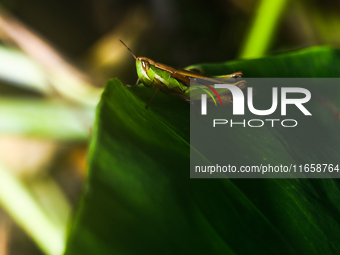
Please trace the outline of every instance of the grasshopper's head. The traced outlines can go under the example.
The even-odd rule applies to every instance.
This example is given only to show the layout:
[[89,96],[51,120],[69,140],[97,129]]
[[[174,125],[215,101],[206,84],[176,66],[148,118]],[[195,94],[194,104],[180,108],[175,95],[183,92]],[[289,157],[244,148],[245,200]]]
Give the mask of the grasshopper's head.
[[136,57],[132,51],[126,46],[124,42],[120,40],[120,41],[128,50],[135,59],[136,61],[136,67],[138,76],[141,81],[144,85],[149,87],[152,86],[152,82],[153,78],[150,78],[148,74],[148,70],[150,69],[150,65],[154,65],[154,61],[148,58],[144,57]]
[[145,57],[137,57],[136,59],[136,63],[137,73],[139,69],[142,73],[146,74],[150,68],[150,64],[153,64],[150,62],[154,62],[152,60]]
[[151,77],[153,72],[148,72],[150,68],[151,65],[154,65],[154,61],[148,58],[144,57],[137,57],[136,60],[136,67],[138,76],[144,84],[145,85],[149,87],[150,86],[151,86],[153,79],[153,77]]

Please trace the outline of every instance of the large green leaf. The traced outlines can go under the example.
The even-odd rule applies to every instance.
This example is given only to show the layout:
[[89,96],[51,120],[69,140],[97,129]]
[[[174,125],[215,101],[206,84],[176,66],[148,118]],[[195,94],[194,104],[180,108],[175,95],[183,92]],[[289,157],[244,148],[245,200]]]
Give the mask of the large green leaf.
[[[162,94],[156,97],[148,111],[143,107],[152,95],[153,91],[140,87],[134,90],[125,88],[119,80],[113,79],[108,82],[97,110],[97,116],[94,134],[90,149],[89,170],[87,185],[70,230],[70,235],[66,254],[253,254],[336,254],[340,249],[340,202],[339,181],[334,179],[189,179],[189,104]],[[217,64],[204,64],[199,66],[209,74],[223,74],[241,70],[247,77],[340,77],[340,52],[329,48],[315,48],[296,53],[253,60],[248,60]],[[252,154],[265,146],[256,147],[265,140],[267,150],[273,144],[270,140],[242,139],[242,146],[230,149],[235,153]],[[287,139],[283,144],[286,149],[294,147],[295,139]],[[329,96],[338,103],[339,92]],[[334,122],[325,109],[326,121]],[[308,153],[295,156],[297,157],[311,157]],[[284,147],[274,149],[284,153]],[[234,145],[238,142],[239,136],[235,136]],[[334,156],[339,155],[335,148]]]

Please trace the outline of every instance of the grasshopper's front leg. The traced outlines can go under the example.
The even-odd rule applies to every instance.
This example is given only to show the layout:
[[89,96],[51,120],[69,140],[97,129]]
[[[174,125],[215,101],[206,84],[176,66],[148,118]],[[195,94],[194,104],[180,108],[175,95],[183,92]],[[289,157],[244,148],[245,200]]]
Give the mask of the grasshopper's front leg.
[[135,84],[136,85],[132,85],[126,84],[125,87],[136,88],[138,86],[140,79],[141,78],[138,78]]

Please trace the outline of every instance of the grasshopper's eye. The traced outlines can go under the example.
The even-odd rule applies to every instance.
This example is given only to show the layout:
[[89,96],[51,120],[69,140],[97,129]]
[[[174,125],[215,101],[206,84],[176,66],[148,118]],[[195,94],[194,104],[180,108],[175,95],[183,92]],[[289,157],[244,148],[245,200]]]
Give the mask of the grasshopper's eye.
[[148,71],[149,67],[150,69],[150,64],[146,61],[142,60],[142,66],[145,71]]

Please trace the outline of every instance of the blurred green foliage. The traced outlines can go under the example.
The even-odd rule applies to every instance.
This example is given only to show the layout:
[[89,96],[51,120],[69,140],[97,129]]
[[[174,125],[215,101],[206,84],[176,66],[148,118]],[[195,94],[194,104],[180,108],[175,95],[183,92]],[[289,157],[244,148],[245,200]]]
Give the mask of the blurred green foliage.
[[[327,44],[338,48],[340,44],[340,3],[329,0],[272,1],[268,0],[230,0],[226,1],[158,0],[145,1],[99,0],[50,1],[38,0],[0,0],[0,133],[51,140],[61,143],[68,142],[67,155],[80,140],[84,148],[91,137],[95,106],[104,83],[108,78],[118,77],[125,83],[133,84],[136,78],[134,62],[117,39],[121,39],[128,43],[137,56],[143,55],[175,67],[182,67],[190,64],[206,62],[210,64],[197,65],[212,75],[241,71],[248,77],[338,77],[338,51],[326,48],[318,48],[292,55],[284,55],[263,58],[259,60],[236,61],[220,64],[211,64],[237,58],[254,58],[311,46]],[[92,151],[98,153],[97,142],[103,155],[98,155],[98,161],[103,157],[118,159],[123,154],[117,150],[143,142],[156,141],[147,130],[142,140],[131,133],[135,128],[135,121],[143,115],[147,120],[151,115],[156,124],[161,120],[168,128],[168,132],[177,134],[186,141],[189,128],[186,117],[185,104],[178,103],[165,95],[158,96],[153,103],[161,107],[152,107],[149,113],[134,112],[127,128],[119,119],[134,107],[140,107],[150,96],[151,91],[138,92],[141,100],[122,89],[122,95],[111,95],[109,87],[104,95],[100,108]],[[231,189],[245,199],[252,200],[257,207],[263,208],[265,202],[259,201],[257,197],[277,189],[284,190],[294,186],[302,195],[291,196],[300,202],[309,197],[304,194],[321,197],[322,202],[315,199],[306,205],[306,214],[312,213],[309,205],[322,204],[316,211],[325,217],[328,225],[338,214],[338,209],[330,196],[337,196],[337,181],[283,182],[235,180]],[[91,188],[102,193],[93,195],[99,205],[98,209],[85,203],[86,216],[79,215],[74,224],[74,233],[78,233],[78,226],[83,227],[82,222],[94,216],[104,224],[110,221],[111,205],[106,205],[109,213],[102,217],[97,214],[106,199],[116,204],[111,193],[98,189],[102,181],[112,180],[106,185],[110,186],[118,181],[107,178],[111,173],[99,176],[92,170],[84,202],[91,198]],[[54,254],[51,244],[43,241],[45,233],[30,231],[30,218],[16,217],[27,213],[23,210],[16,216],[17,210],[8,213],[46,253]],[[78,239],[71,239],[70,251],[83,245],[84,237],[91,246],[95,236],[105,235],[98,224],[87,229]],[[18,176],[13,176],[14,185],[5,186],[14,194],[20,194],[21,189],[26,190],[25,185]],[[127,162],[137,171],[139,167],[134,150],[130,148],[124,152]],[[71,186],[69,193],[77,193],[77,180],[66,178],[59,184],[64,187]],[[178,181],[178,190],[160,188],[165,197],[171,198],[173,192],[177,193],[189,183]],[[3,19],[6,13],[22,22],[8,27]],[[20,205],[20,195],[18,199],[2,199],[3,207]],[[144,168],[131,183],[144,186]],[[289,208],[293,208],[286,196],[293,194],[283,190],[279,195]],[[110,125],[110,131],[104,130],[100,141],[96,140],[101,129],[101,121]],[[151,147],[142,154],[150,159],[147,163],[151,167],[156,159],[150,153]],[[133,195],[123,181],[117,186],[129,196]],[[31,207],[39,213],[41,209],[31,195]],[[108,167],[105,160],[96,166],[92,155],[92,168]],[[161,171],[157,176],[167,184],[167,173]],[[336,93],[327,96],[333,99],[334,104],[339,107]],[[48,216],[43,224],[47,228],[53,223]],[[117,143],[101,145],[104,139]],[[126,135],[131,144],[119,140]],[[100,240],[96,245],[107,251]],[[125,106],[134,98],[130,110]],[[51,175],[47,170],[54,167],[48,166],[43,174]],[[50,195],[57,191],[50,185]],[[338,231],[336,222],[330,230]],[[37,249],[32,249],[32,254],[40,254]],[[325,213],[323,209],[329,209],[332,215]],[[141,131],[145,129],[143,121],[140,125]],[[121,137],[111,130],[119,130]],[[56,49],[66,54],[65,59]],[[148,204],[139,207],[148,210]],[[7,171],[12,171],[10,167],[2,167]],[[182,208],[174,203],[172,208]],[[175,222],[173,226],[179,226],[181,222]],[[36,40],[32,40],[32,35],[37,35]],[[13,244],[10,250],[16,252]],[[325,231],[320,226],[320,234]],[[125,232],[123,223],[120,228]],[[127,209],[126,218],[130,217]],[[60,211],[68,211],[61,207]],[[63,233],[58,238],[63,239]]]

